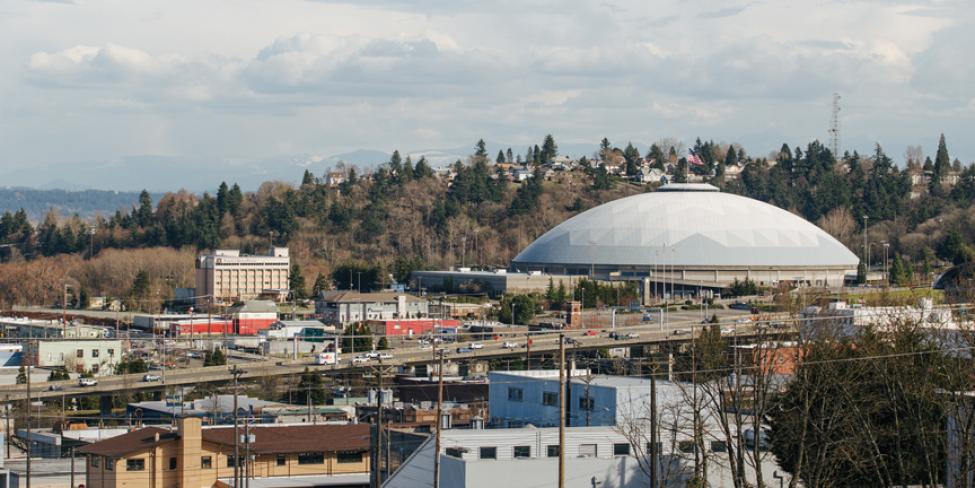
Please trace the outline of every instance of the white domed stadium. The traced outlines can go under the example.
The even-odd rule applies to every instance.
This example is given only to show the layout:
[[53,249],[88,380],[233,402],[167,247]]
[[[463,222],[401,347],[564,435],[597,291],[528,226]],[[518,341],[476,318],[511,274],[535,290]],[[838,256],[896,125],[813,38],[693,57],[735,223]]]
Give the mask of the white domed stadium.
[[513,260],[511,268],[518,271],[540,271],[553,274],[592,275],[601,279],[650,279],[654,281],[671,281],[684,286],[720,287],[746,278],[765,286],[774,286],[781,282],[819,286],[842,286],[847,275],[855,274],[859,259],[840,242],[810,222],[777,207],[750,198],[722,192],[708,184],[669,184],[654,192],[631,196],[600,205],[563,222],[534,241]]

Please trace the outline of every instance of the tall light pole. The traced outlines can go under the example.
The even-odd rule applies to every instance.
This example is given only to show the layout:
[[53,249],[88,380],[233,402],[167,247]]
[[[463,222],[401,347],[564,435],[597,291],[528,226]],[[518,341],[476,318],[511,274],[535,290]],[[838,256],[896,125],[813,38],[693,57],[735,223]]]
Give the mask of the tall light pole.
[[884,270],[884,277],[885,281],[888,286],[890,285],[889,272],[889,260],[888,256],[889,248],[890,244],[887,242],[883,242],[884,258],[883,268]]
[[865,272],[869,272],[869,258],[868,239],[868,235],[867,231],[868,227],[868,216],[864,214],[863,218],[864,224],[863,230],[864,246],[864,254],[863,252],[864,260]]

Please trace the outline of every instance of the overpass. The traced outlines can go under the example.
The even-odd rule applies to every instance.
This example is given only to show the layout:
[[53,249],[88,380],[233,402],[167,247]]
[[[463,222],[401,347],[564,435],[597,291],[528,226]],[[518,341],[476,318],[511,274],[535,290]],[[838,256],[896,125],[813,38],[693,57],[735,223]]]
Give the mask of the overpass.
[[[437,362],[436,350],[428,346],[390,349],[393,358],[381,361],[373,360],[366,364],[352,364],[353,354],[345,354],[335,365],[315,365],[310,358],[298,359],[269,359],[240,364],[167,370],[160,381],[143,381],[144,373],[98,377],[98,385],[82,387],[76,381],[32,382],[30,386],[32,400],[55,399],[94,395],[108,395],[120,392],[158,391],[170,387],[229,381],[234,379],[232,367],[240,368],[239,379],[244,380],[303,373],[306,368],[312,371],[339,374],[366,370],[374,365],[397,366],[428,364]],[[565,336],[574,339],[576,343],[566,346],[567,351],[626,347],[656,344],[687,342],[700,335],[703,327],[700,322],[673,322],[668,325],[654,324],[619,328],[621,334],[631,334],[637,336],[623,339],[611,339],[608,332],[591,329],[598,335],[585,335],[587,331],[581,330],[565,331]],[[469,360],[484,360],[506,357],[553,353],[558,351],[559,331],[510,334],[503,334],[500,339],[482,341],[483,348],[467,353],[457,353],[455,348],[467,345],[463,341],[446,347],[448,361]],[[739,325],[721,324],[725,335],[734,335],[744,340],[767,336],[768,332],[753,325]],[[27,398],[27,384],[0,385],[0,401],[23,400]],[[518,348],[504,348],[504,342],[517,342]],[[527,334],[531,337],[530,351],[525,347]]]

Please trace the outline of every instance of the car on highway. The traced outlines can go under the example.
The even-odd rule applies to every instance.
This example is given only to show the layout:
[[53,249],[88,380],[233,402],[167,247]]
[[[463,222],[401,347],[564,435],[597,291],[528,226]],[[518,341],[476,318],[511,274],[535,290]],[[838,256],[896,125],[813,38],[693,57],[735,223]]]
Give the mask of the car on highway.
[[690,333],[685,329],[677,329],[673,331],[673,335],[685,335]]
[[469,348],[473,350],[476,349],[483,349],[484,347],[484,345],[480,343],[475,342],[471,342],[468,346]]
[[598,336],[598,331],[594,330],[586,330],[583,335],[586,336]]
[[79,378],[79,386],[84,387],[86,387],[97,386],[98,382],[95,378]]
[[51,384],[48,389],[50,391],[61,391],[65,388],[60,384]]
[[474,352],[474,350],[468,347],[461,347],[457,348],[456,352],[460,354],[470,353]]
[[739,310],[751,311],[752,307],[748,304],[743,302],[736,302],[734,303],[733,303],[728,306],[730,309]]
[[353,357],[351,362],[353,365],[360,364],[365,364],[367,363],[372,359],[364,355],[359,355],[361,356],[357,356]]
[[377,351],[373,350],[365,353],[364,356],[365,357],[369,359],[378,359],[380,355],[381,354]]
[[626,340],[627,339],[636,339],[640,337],[639,334],[635,333],[629,333],[625,335]]
[[433,346],[429,343],[423,343],[421,342],[418,347],[421,350],[429,350],[433,349]]
[[564,344],[569,345],[579,345],[580,343],[578,340],[571,337],[563,337],[563,340]]
[[378,359],[384,360],[388,360],[393,358],[392,354],[387,352],[383,352],[378,354]]
[[505,349],[515,349],[521,347],[521,345],[515,342],[505,341],[502,346]]
[[145,374],[143,377],[143,381],[146,382],[153,382],[162,380],[160,375],[150,374]]
[[724,327],[720,329],[721,334],[734,334],[735,332],[735,328],[731,327]]

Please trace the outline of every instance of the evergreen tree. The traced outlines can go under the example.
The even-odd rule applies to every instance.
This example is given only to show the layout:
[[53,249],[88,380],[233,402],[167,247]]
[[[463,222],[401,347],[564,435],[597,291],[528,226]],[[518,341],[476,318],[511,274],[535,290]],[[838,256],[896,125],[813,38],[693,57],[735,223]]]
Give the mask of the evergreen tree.
[[498,164],[501,164],[505,162],[505,156],[503,151],[499,150],[495,161],[497,165]]
[[432,177],[434,174],[432,169],[429,165],[424,156],[421,156],[420,160],[416,164],[414,171],[416,178],[419,179]]
[[303,300],[307,298],[307,295],[305,279],[302,274],[300,266],[296,263],[293,263],[289,275],[289,287],[292,299],[299,300]]
[[640,156],[639,150],[629,141],[623,152],[623,155],[625,159],[625,170],[628,177],[636,176],[639,172]]
[[25,367],[22,363],[18,368],[18,372],[16,376],[16,384],[27,384],[27,377]]
[[206,351],[204,358],[203,366],[221,366],[227,364],[227,359],[225,355],[220,348],[216,348],[212,351]]
[[243,194],[238,184],[234,183],[227,195],[227,206],[226,211],[237,218],[240,214],[241,207],[243,200]]
[[89,308],[90,304],[90,298],[88,292],[86,288],[82,286],[80,289],[78,297],[78,309],[85,309]]
[[142,190],[139,197],[139,206],[136,211],[135,219],[138,226],[145,228],[149,226],[152,222],[153,212],[153,208],[151,196],[146,190]]
[[475,152],[474,156],[480,159],[487,158],[488,156],[486,148],[486,144],[483,139],[479,139],[475,147]]
[[601,159],[605,161],[609,156],[608,152],[609,152],[611,148],[611,144],[608,138],[604,137],[600,143],[600,150],[599,154]]
[[301,186],[309,186],[315,184],[315,178],[309,169],[305,169],[302,179]]
[[313,286],[313,296],[318,297],[324,291],[328,290],[329,286],[329,281],[327,277],[320,273],[316,277]]
[[313,405],[323,405],[326,401],[327,397],[322,378],[320,373],[311,371],[306,367],[300,378],[297,388],[297,396],[296,400],[298,404],[307,405],[309,402]]
[[402,180],[407,181],[414,179],[416,175],[415,174],[414,166],[410,156],[407,156],[403,164],[403,173]]
[[506,160],[509,164],[514,162],[514,158],[512,149],[509,146],[506,151]]
[[556,144],[552,135],[549,134],[545,136],[541,150],[540,161],[541,164],[551,164],[553,158],[555,158],[558,154],[558,149]]
[[933,167],[933,173],[931,178],[932,184],[941,184],[943,178],[950,168],[950,159],[947,148],[944,134],[942,133],[940,136],[936,155]]
[[229,212],[229,194],[230,190],[229,187],[225,181],[222,181],[218,189],[216,198],[218,210],[221,216]]
[[388,350],[389,348],[389,344],[387,338],[384,336],[378,340],[377,345],[377,350]]

